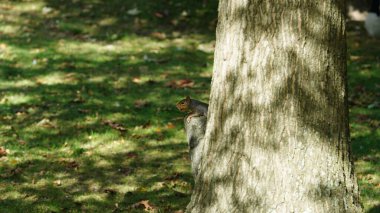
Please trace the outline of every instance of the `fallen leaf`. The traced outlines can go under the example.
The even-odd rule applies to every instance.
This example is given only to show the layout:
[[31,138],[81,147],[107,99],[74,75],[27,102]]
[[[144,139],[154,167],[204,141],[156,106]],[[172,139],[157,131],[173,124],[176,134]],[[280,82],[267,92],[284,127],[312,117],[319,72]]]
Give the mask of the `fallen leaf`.
[[75,169],[79,168],[79,163],[78,163],[75,161],[71,161],[67,162],[66,166],[69,168],[71,168]]
[[53,10],[53,8],[47,7],[46,6],[42,8],[42,14],[46,15],[47,14],[52,12]]
[[104,192],[108,194],[113,195],[117,194],[117,191],[113,189],[107,188],[103,190],[105,191]]
[[134,77],[132,80],[133,83],[139,84],[143,81],[138,77]]
[[138,157],[138,154],[134,152],[129,152],[129,154],[128,152],[126,156],[129,158],[134,158]]
[[183,80],[179,80],[177,83],[181,88],[188,87],[193,87],[194,85],[194,81],[193,81],[189,79],[181,79]]
[[8,152],[4,147],[0,147],[0,157],[7,156]]
[[107,125],[114,129],[119,131],[121,132],[125,132],[127,130],[123,125],[110,120],[106,120],[102,122],[105,125]]
[[148,106],[148,102],[144,100],[140,99],[139,99],[135,101],[134,104],[135,108],[136,108],[140,109],[145,107]]
[[360,57],[362,56],[359,56],[351,55],[350,58],[351,61],[357,61],[362,58]]
[[162,13],[156,12],[154,15],[159,18],[163,18],[164,16]]
[[152,32],[150,35],[150,36],[159,40],[163,40],[167,38],[165,37],[167,37],[165,33],[157,32]]
[[64,62],[57,67],[60,69],[75,69],[76,68],[75,64],[74,64],[70,62]]
[[151,121],[146,121],[148,122],[144,123],[141,127],[144,129],[150,128],[151,126]]
[[83,97],[79,95],[80,96],[78,96],[74,99],[69,102],[73,103],[84,103],[85,101]]
[[27,113],[26,112],[22,112],[18,111],[20,112],[16,112],[16,116],[18,117],[22,117],[26,116]]
[[40,127],[51,128],[57,128],[57,125],[51,121],[47,118],[45,118],[43,119],[36,124],[36,125]]
[[194,81],[193,81],[189,79],[182,79],[180,80],[174,80],[170,81],[165,84],[166,87],[175,88],[190,88],[194,86]]
[[380,159],[374,156],[365,156],[361,159],[364,161],[373,162],[374,163],[379,162]]
[[181,176],[181,174],[180,173],[176,173],[172,175],[165,178],[165,180],[170,181],[179,179]]
[[135,16],[139,14],[140,12],[136,6],[135,8],[128,10],[127,13],[128,15]]
[[143,200],[141,201],[136,203],[132,205],[132,208],[144,208],[145,211],[151,212],[155,210],[157,208],[148,202],[150,201],[148,200]]
[[357,117],[357,122],[360,123],[364,123],[369,122],[367,121],[371,118],[367,115],[365,114],[358,114]]
[[124,168],[120,169],[117,171],[126,176],[129,176],[133,171],[133,169],[129,168]]
[[175,128],[175,125],[173,123],[169,122],[166,127],[169,129],[171,129]]
[[132,134],[132,136],[131,137],[135,139],[139,139],[144,137],[141,135],[136,134]]
[[12,174],[10,175],[16,175],[21,173],[22,171],[22,169],[18,167],[14,169],[12,169],[10,173]]
[[62,183],[61,180],[55,180],[53,183],[58,186],[61,186]]
[[26,143],[26,141],[20,139],[19,141],[18,139],[18,143],[21,145],[25,145]]
[[89,113],[91,111],[87,109],[78,109],[78,112],[85,114]]

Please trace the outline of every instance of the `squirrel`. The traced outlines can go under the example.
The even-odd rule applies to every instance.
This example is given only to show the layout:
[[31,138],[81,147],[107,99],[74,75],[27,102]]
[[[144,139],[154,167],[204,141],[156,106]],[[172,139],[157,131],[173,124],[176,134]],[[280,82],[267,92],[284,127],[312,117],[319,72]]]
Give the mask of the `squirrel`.
[[208,104],[202,102],[194,99],[192,99],[188,96],[186,96],[186,98],[180,101],[176,104],[176,107],[182,112],[189,112],[189,114],[187,116],[187,121],[190,122],[191,118],[194,117],[206,116],[207,118]]
[[200,169],[201,158],[203,147],[203,143],[207,122],[207,118],[208,104],[192,99],[188,95],[186,98],[178,102],[175,106],[182,112],[190,112],[184,119],[184,124],[186,135],[187,140],[189,147],[189,151],[191,162],[191,167],[195,182]]

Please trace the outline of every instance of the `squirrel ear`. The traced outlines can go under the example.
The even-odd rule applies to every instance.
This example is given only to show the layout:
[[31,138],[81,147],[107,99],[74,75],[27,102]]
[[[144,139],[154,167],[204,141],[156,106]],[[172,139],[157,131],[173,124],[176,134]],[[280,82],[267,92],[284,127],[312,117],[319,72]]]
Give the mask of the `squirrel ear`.
[[186,100],[190,100],[190,96],[186,96]]

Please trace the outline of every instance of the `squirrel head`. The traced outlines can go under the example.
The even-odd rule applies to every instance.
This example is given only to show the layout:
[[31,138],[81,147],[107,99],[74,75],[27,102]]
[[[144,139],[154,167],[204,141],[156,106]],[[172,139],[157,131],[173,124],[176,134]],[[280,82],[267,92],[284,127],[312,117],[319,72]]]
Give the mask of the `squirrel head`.
[[191,109],[189,108],[190,106],[191,100],[189,96],[186,96],[186,98],[180,101],[176,104],[176,106],[181,112],[185,112]]

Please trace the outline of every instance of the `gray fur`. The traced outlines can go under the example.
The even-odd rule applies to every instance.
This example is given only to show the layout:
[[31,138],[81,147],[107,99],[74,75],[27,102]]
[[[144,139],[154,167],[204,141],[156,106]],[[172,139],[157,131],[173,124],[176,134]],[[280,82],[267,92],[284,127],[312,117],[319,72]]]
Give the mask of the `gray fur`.
[[208,104],[202,102],[194,99],[191,99],[190,106],[190,108],[195,109],[196,109],[196,112],[198,115],[202,115],[207,116],[208,106]]
[[[191,162],[191,167],[194,178],[197,176],[201,159],[202,147],[204,147],[200,144],[204,141],[203,140],[206,128],[207,121],[207,117],[203,115],[204,116],[193,117],[189,120],[188,121],[186,116],[184,120],[186,134],[189,147],[190,156]],[[206,116],[207,114],[207,107],[206,109]]]

